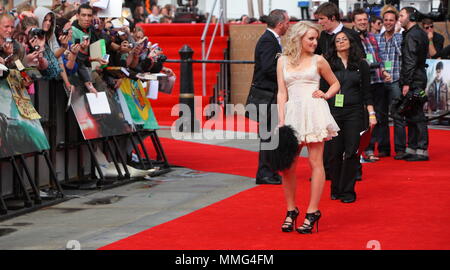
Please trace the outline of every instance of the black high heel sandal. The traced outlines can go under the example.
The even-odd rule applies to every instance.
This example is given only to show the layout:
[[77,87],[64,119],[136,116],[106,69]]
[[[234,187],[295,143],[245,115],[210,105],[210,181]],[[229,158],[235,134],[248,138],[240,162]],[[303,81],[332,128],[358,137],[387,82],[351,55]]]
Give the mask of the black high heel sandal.
[[319,231],[319,220],[321,217],[321,213],[318,209],[316,212],[310,213],[306,213],[305,219],[306,219],[310,222],[309,224],[305,223],[300,227],[296,229],[298,233],[303,234],[311,234],[315,224],[317,222],[316,230]]
[[[297,207],[295,209],[291,211],[287,211],[287,213],[285,221],[282,225],[282,231],[285,232],[292,232],[296,224],[297,218],[299,215],[299,211]],[[291,221],[286,221],[287,217],[291,218]]]

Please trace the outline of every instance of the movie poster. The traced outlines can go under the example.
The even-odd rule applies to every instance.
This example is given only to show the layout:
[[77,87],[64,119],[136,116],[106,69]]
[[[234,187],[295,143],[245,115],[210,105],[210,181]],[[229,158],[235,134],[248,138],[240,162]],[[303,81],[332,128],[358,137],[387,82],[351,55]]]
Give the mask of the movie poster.
[[0,80],[0,158],[16,155],[43,151],[49,149],[49,144],[44,131],[39,120],[40,117],[32,105],[31,100],[25,88],[19,85],[20,83],[11,77],[10,82],[15,84],[13,90],[6,79]]
[[99,91],[106,91],[111,112],[110,114],[98,114],[92,115],[87,101],[85,89],[80,83],[78,79],[72,78],[73,84],[77,86],[72,96],[71,105],[80,128],[85,140],[88,140],[105,137],[114,136],[125,134],[132,132],[133,128],[126,120],[122,108],[119,103],[119,98],[116,91],[110,91],[105,87],[96,89]]
[[450,97],[448,92],[450,84],[450,60],[431,59],[427,59],[426,63],[428,64],[427,71],[427,83],[426,92],[428,97],[428,101],[424,107],[425,113],[432,114],[436,115],[444,113],[450,109]]
[[124,79],[119,89],[119,90],[123,96],[123,98],[127,105],[133,123],[137,129],[145,129],[152,130],[159,129],[158,125],[149,101],[147,97],[146,93],[142,85],[141,81],[136,81],[128,79]]

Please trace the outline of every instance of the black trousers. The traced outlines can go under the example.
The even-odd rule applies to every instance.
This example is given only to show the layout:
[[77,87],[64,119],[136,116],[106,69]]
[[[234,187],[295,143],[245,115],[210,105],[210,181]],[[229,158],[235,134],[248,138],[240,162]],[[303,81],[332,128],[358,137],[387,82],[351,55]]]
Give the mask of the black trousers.
[[366,149],[366,154],[373,154],[375,148],[375,144],[378,143],[378,153],[382,152],[390,155],[390,139],[389,120],[388,116],[390,99],[389,101],[389,90],[384,83],[371,84],[371,92],[373,97],[374,107],[376,113],[377,123],[372,133],[372,137],[369,145]]
[[[262,126],[264,130],[262,132],[270,132],[276,127],[278,118],[277,112],[277,108],[276,104],[269,104],[268,109],[266,114],[260,112],[259,117],[258,135],[260,138],[259,156],[258,163],[258,169],[256,174],[256,178],[270,177],[271,178],[278,174],[271,169],[268,163],[268,160],[266,156],[268,152],[267,150],[262,150],[261,144],[271,142],[271,137],[264,139],[260,137],[261,133],[261,128]],[[272,119],[277,120],[272,124]],[[264,128],[264,126],[268,128]]]
[[352,199],[356,198],[355,188],[355,178],[359,165],[359,157],[357,154],[360,142],[360,132],[363,126],[363,119],[364,115],[362,105],[358,105],[356,106],[350,106],[342,108],[333,108],[332,113],[340,129],[338,136],[332,139],[329,143],[329,162],[331,181],[331,194],[341,199]]
[[428,133],[428,128],[425,115],[421,107],[417,107],[410,115],[405,118],[410,121],[407,122],[408,128],[408,143],[407,150],[413,150],[417,154],[424,155],[428,155],[427,151],[428,147],[429,138]]

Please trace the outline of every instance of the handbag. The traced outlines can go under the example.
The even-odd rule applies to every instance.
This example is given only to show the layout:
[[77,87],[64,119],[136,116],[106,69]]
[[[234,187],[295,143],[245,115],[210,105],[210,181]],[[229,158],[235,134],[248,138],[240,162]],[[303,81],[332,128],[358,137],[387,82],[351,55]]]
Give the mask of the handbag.
[[[267,116],[270,109],[270,104],[274,104],[273,103],[275,97],[275,93],[273,92],[261,89],[252,84],[251,88],[250,89],[248,97],[247,96],[246,106],[252,104],[256,106],[256,115],[246,110],[245,115],[246,117],[258,122],[260,121],[261,117]],[[262,104],[268,105],[266,111],[264,112],[260,112],[259,109],[259,105],[263,105]]]

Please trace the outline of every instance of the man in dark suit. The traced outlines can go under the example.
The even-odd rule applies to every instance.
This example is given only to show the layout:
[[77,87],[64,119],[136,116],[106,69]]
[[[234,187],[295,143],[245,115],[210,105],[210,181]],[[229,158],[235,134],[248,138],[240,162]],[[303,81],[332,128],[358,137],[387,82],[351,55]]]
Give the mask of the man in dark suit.
[[[289,27],[289,16],[285,10],[275,9],[267,17],[267,21],[268,28],[260,38],[257,43],[255,50],[255,63],[252,84],[247,102],[247,104],[253,104],[257,105],[257,118],[253,119],[250,113],[250,118],[258,121],[260,130],[259,135],[261,135],[261,127],[267,127],[267,131],[271,131],[275,126],[271,125],[272,115],[276,115],[276,106],[270,106],[276,104],[277,92],[278,88],[277,83],[277,75],[276,71],[278,54],[282,53],[281,38],[287,31]],[[271,170],[266,160],[266,150],[261,149],[261,144],[270,141],[270,138],[264,138],[260,136],[260,146],[258,170],[256,176],[256,184],[281,184],[281,176]],[[262,104],[268,105],[266,110],[258,108]]]

